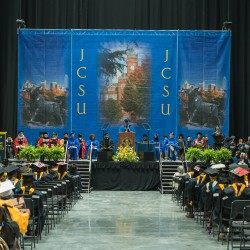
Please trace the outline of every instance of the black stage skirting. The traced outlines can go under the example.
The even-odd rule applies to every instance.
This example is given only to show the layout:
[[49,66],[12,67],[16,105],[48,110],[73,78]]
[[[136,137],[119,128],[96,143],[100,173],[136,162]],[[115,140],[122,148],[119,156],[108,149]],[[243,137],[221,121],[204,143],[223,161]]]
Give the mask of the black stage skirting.
[[92,166],[91,187],[95,190],[116,190],[133,191],[138,190],[142,191],[157,190],[160,184],[160,179],[159,162],[135,162],[131,163],[125,162],[93,162]]

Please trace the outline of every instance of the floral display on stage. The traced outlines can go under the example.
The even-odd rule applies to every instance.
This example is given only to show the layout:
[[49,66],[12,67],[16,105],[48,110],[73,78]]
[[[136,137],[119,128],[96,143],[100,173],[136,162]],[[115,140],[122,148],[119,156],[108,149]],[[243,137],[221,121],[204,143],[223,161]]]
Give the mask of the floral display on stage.
[[119,148],[118,146],[116,153],[113,157],[114,162],[115,161],[126,162],[137,162],[139,161],[139,157],[136,154],[136,152],[133,147],[127,146],[120,146]]

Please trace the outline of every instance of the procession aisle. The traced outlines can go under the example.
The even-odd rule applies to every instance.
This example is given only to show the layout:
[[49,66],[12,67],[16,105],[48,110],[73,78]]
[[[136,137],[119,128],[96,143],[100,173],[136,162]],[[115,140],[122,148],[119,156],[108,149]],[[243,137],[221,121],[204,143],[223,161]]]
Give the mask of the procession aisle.
[[65,250],[72,249],[108,250],[119,249],[144,249],[149,250],[158,249],[181,250],[179,249],[202,250],[210,249],[225,250],[227,246],[222,246],[216,239],[209,236],[205,230],[192,219],[185,218],[185,213],[171,201],[171,195],[162,195],[156,191],[149,192],[135,191],[93,191],[89,194],[83,194],[83,199],[79,201],[73,208],[47,237],[43,237],[42,241],[36,246],[36,250],[55,249]]

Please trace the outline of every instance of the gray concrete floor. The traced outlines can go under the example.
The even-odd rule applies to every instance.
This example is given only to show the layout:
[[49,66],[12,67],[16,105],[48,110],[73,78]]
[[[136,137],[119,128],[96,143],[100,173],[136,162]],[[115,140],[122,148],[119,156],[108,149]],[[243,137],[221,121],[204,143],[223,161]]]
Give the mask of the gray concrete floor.
[[133,191],[129,192],[121,191],[93,191],[89,194],[83,194],[83,199],[79,201],[74,207],[51,232],[36,245],[36,250],[51,249],[58,249],[62,250],[71,249],[106,250],[132,249],[134,250],[141,249],[149,250],[158,249],[179,250],[183,249],[200,250],[226,249],[226,246],[218,243],[216,239],[208,235],[206,231],[192,219],[185,218],[185,214],[175,203],[171,201],[171,195],[166,194],[162,195],[157,191],[151,192],[137,192]]

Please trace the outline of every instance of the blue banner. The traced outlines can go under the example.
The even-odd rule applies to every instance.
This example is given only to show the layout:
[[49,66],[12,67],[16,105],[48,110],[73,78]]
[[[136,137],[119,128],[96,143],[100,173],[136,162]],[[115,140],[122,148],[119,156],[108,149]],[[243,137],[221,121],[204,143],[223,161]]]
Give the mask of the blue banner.
[[143,134],[147,133],[141,124],[147,124],[151,127],[150,134],[151,140],[154,134],[158,134],[161,139],[170,133],[189,135],[194,137],[198,131],[210,136],[214,130],[214,126],[219,125],[224,133],[228,136],[230,81],[230,33],[226,31],[141,31],[119,30],[34,30],[24,29],[19,31],[18,115],[18,130],[23,130],[30,144],[34,144],[39,132],[46,131],[50,133],[57,132],[61,139],[64,132],[74,132],[82,135],[87,140],[92,132],[100,141],[103,132],[102,128],[107,126],[111,137],[117,142],[119,128],[123,122],[123,117],[129,117],[135,128],[137,141],[141,140]]

